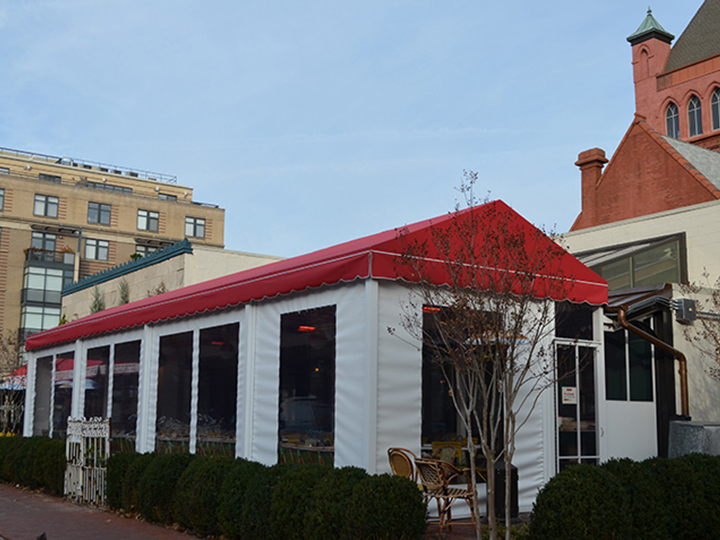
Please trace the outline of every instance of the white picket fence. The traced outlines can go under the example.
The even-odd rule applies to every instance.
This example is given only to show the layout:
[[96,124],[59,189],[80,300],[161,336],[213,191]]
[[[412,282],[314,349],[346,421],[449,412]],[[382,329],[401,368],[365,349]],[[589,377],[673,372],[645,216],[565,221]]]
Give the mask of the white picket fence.
[[66,452],[67,465],[65,474],[64,495],[68,499],[81,504],[89,504],[101,507],[105,506],[107,466],[107,461],[110,454],[110,421],[99,418],[86,419],[82,418],[77,419],[69,418],[67,431]]

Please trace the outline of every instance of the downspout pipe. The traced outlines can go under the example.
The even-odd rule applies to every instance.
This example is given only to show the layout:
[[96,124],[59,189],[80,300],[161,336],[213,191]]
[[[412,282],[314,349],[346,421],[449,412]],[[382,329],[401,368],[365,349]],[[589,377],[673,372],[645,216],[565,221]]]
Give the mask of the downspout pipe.
[[631,324],[627,319],[625,306],[609,306],[604,309],[609,312],[617,313],[618,317],[618,322],[620,326],[656,346],[675,357],[679,363],[680,389],[681,412],[683,416],[689,417],[688,384],[687,373],[687,361],[685,355],[678,350],[654,336]]

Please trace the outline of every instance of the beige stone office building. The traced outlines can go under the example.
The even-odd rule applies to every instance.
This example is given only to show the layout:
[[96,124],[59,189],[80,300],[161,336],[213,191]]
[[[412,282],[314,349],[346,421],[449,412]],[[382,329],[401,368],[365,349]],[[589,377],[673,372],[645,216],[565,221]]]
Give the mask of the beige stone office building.
[[61,287],[79,279],[130,260],[133,254],[145,255],[187,237],[194,245],[222,248],[224,244],[224,210],[215,205],[194,202],[192,188],[177,184],[177,177],[86,161],[0,148],[0,330],[4,336],[19,332],[21,337],[58,325],[61,317]]

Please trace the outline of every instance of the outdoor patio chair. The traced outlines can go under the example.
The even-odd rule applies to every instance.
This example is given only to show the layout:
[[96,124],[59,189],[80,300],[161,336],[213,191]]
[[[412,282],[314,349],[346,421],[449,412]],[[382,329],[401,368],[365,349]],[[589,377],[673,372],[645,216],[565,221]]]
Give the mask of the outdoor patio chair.
[[[470,478],[470,471],[466,469],[461,470],[446,462],[440,460],[425,458],[417,458],[414,463],[423,488],[426,504],[432,499],[437,501],[439,520],[439,537],[442,537],[445,526],[449,526],[452,516],[451,510],[455,502],[459,500],[465,500],[470,508],[473,526],[477,527],[474,510],[474,500]],[[467,486],[451,484],[456,478],[464,476],[468,482]]]
[[402,448],[392,447],[388,449],[388,457],[393,474],[399,476],[403,476],[417,483],[417,472],[414,463],[417,457],[414,453],[409,450]]

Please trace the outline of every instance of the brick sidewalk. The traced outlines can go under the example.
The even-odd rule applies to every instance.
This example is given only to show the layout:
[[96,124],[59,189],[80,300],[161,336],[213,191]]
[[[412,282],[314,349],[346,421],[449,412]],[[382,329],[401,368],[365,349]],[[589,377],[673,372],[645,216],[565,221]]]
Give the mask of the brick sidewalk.
[[184,540],[197,539],[196,536],[171,530],[155,525],[131,519],[120,517],[112,513],[72,504],[61,499],[0,483],[0,540],[34,540],[44,532],[48,540],[130,540]]

